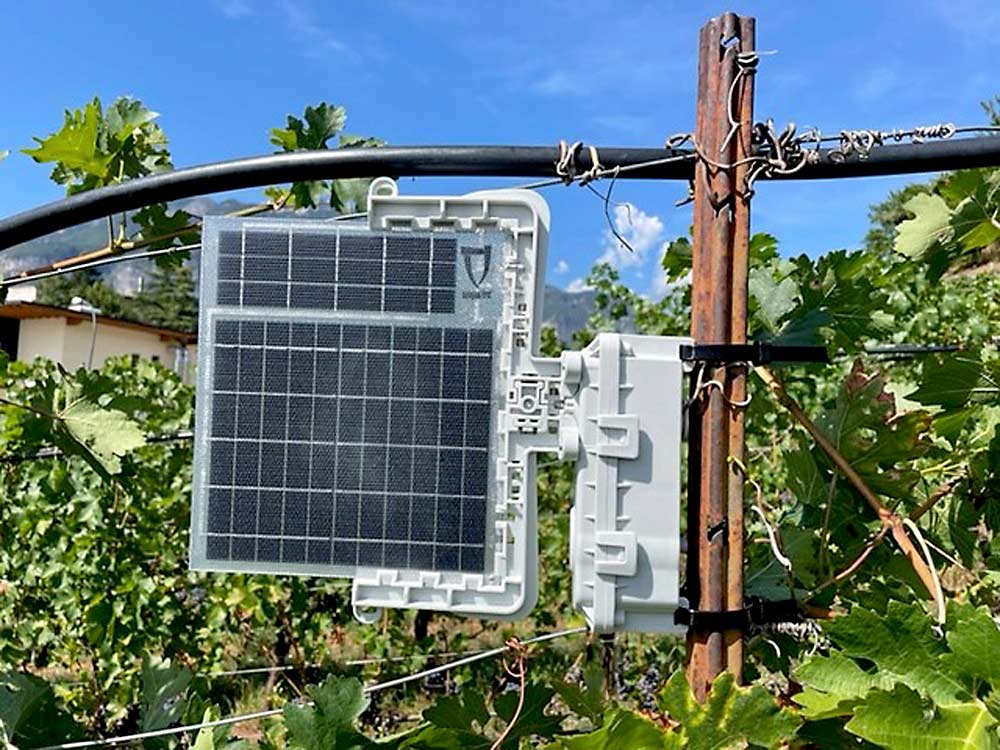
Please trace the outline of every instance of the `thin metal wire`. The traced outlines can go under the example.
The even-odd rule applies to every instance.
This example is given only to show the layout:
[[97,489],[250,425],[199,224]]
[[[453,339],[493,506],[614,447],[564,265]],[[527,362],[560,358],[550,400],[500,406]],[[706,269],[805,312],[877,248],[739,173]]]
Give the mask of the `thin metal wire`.
[[[201,243],[194,243],[186,245],[174,246],[155,250],[124,252],[89,262],[32,274],[11,276],[0,280],[0,288],[23,284],[33,281],[97,267],[124,262],[156,257],[189,251],[195,251],[201,249]],[[366,217],[368,212],[357,212],[330,217],[325,221],[347,221]]]
[[[145,732],[93,740],[85,740],[37,747],[30,750],[78,750],[83,748],[116,746],[151,738],[182,734],[222,726],[226,726],[253,720],[281,715],[284,709],[278,708],[225,717],[210,721]],[[395,687],[505,653],[509,648],[505,645],[442,665],[392,680],[363,687],[363,692],[369,694]],[[522,641],[525,646],[581,633],[586,631],[587,627],[578,627],[538,636]],[[311,701],[304,705],[312,705]]]
[[8,277],[0,280],[0,288],[13,286],[51,277],[117,263],[131,261],[196,250],[201,249],[201,243],[192,243],[192,244],[176,246],[155,250],[118,254],[85,263],[33,274]]
[[[55,446],[51,446],[40,450],[33,454],[5,456],[0,456],[0,464],[14,464],[43,459],[55,458],[64,454],[63,450]],[[195,437],[192,431],[185,430],[172,433],[155,434],[145,436],[145,443],[150,444],[179,441],[191,440]]]
[[331,663],[314,662],[301,665],[286,664],[269,666],[249,667],[231,670],[221,670],[201,673],[208,678],[259,674],[264,674],[293,671],[303,668],[310,669],[316,669],[331,668],[341,666],[366,666],[387,663],[407,662],[457,656],[468,656],[482,653],[484,649],[470,651],[456,651],[434,652],[404,656],[363,658]]

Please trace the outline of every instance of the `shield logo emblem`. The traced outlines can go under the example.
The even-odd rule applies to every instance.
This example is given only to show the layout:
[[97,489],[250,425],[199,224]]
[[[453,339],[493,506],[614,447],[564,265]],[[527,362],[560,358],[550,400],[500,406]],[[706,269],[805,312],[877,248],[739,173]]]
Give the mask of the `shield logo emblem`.
[[477,290],[484,281],[490,269],[491,253],[491,246],[487,245],[481,248],[471,247],[462,247],[461,252],[464,259],[465,269],[469,279]]

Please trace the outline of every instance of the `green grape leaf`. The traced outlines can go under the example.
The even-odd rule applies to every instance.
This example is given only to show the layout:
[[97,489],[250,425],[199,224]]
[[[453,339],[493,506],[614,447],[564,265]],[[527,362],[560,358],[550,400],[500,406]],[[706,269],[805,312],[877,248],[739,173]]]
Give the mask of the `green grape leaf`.
[[905,210],[913,214],[913,218],[902,221],[898,224],[895,246],[897,252],[910,259],[922,259],[936,245],[949,237],[951,233],[951,211],[944,199],[937,195],[925,193],[920,193],[909,199],[903,206]]
[[649,720],[633,712],[617,708],[609,708],[603,716],[599,728],[591,732],[568,737],[560,738],[557,745],[567,750],[661,750],[665,747],[670,747],[662,730]]
[[751,266],[760,265],[771,262],[779,258],[777,238],[767,233],[759,232],[752,235],[749,242],[749,257]]
[[285,720],[289,736],[289,745],[304,750],[344,750],[348,748],[368,748],[374,744],[355,729],[355,723],[368,704],[368,699],[364,696],[361,683],[355,678],[330,676],[320,684],[309,689],[309,694],[314,702],[313,706],[286,705],[284,709]]
[[5,731],[10,742],[23,747],[37,747],[81,738],[82,730],[65,710],[58,705],[51,686],[43,680],[34,676],[11,672],[0,674],[0,737]]
[[920,386],[911,393],[907,394],[906,398],[927,405],[935,405],[947,410],[956,409],[967,404],[983,373],[983,367],[981,361],[966,354],[957,354],[952,356],[928,359],[924,364]]
[[873,662],[885,679],[908,686],[940,705],[952,705],[969,701],[974,697],[963,680],[950,671],[941,669],[941,657],[946,651],[944,644],[933,635],[929,619],[921,608],[894,600],[889,602],[886,613],[882,615],[859,606],[853,607],[849,614],[830,621],[825,628],[828,635],[847,657]]
[[423,713],[424,720],[440,728],[469,731],[476,722],[482,729],[490,718],[481,694],[475,690],[468,690],[455,696],[445,696],[438,698],[434,705],[426,709]]
[[35,138],[39,146],[23,151],[36,161],[55,164],[51,176],[55,182],[65,185],[69,194],[111,184],[161,171],[172,167],[165,134],[153,121],[158,116],[139,101],[128,97],[119,97],[104,111],[97,97],[80,110],[66,110],[63,128],[46,138]]
[[661,266],[665,273],[666,280],[671,283],[676,283],[691,271],[693,252],[691,244],[686,237],[679,237],[668,244],[664,250],[661,260]]
[[346,121],[346,109],[323,102],[316,106],[306,106],[303,119],[288,114],[286,128],[275,128],[271,130],[271,142],[287,152],[303,150],[327,149],[327,142],[342,129]]
[[703,704],[698,704],[695,700],[683,671],[679,670],[668,680],[658,699],[660,708],[683,729],[688,741],[684,746],[690,750],[708,750],[749,745],[767,748],[775,747],[794,736],[801,721],[793,713],[778,706],[773,696],[760,686],[741,688],[736,685],[732,673],[724,673],[716,678]]
[[173,724],[180,718],[184,711],[186,691],[193,678],[192,672],[187,668],[173,666],[169,659],[161,660],[146,658],[143,663],[141,676],[142,688],[142,731],[150,731],[165,728]]
[[781,322],[798,304],[799,293],[798,283],[791,277],[777,278],[781,275],[777,273],[769,266],[751,268],[749,277],[748,294],[755,300],[754,321],[768,331],[777,334]]
[[811,720],[816,720],[849,715],[855,705],[864,699],[871,690],[876,688],[887,689],[893,686],[893,677],[880,672],[865,672],[854,661],[838,651],[833,651],[827,656],[815,655],[808,659],[795,670],[794,677],[804,688],[802,692],[794,696],[793,700],[802,707],[802,715]]
[[564,682],[557,683],[556,690],[559,696],[576,715],[590,719],[596,726],[600,724],[605,710],[603,692],[603,670],[599,664],[589,662],[582,670],[583,682],[582,686]]
[[[133,214],[131,218],[140,227],[137,239],[146,240],[159,237],[163,237],[149,244],[150,249],[166,248],[175,243],[186,244],[197,242],[200,235],[200,228],[192,223],[193,216],[180,208],[168,214],[166,204],[158,203],[147,206]],[[175,262],[180,262],[181,255],[170,254],[158,257],[171,259]]]
[[21,151],[39,163],[53,162],[63,165],[66,169],[77,170],[93,175],[104,175],[114,156],[98,149],[98,136],[102,117],[100,100],[96,98],[92,101],[87,103],[82,110],[66,110],[63,127],[55,133],[43,139],[35,138],[38,143],[36,148]]
[[951,603],[946,638],[950,652],[943,660],[947,667],[970,680],[984,681],[995,689],[1000,688],[1000,629],[988,610],[984,608],[975,608],[967,604],[960,605]]
[[77,397],[69,402],[67,407],[55,413],[62,429],[55,432],[56,441],[63,450],[81,455],[104,476],[121,472],[120,457],[145,444],[145,437],[139,426],[120,411],[103,407],[83,397]]
[[874,691],[867,697],[866,701],[855,709],[854,716],[845,726],[848,731],[889,750],[988,750],[995,747],[995,736],[991,729],[997,722],[980,702],[945,706],[928,706],[917,692],[899,684],[892,692]]
[[[525,695],[521,712],[501,747],[510,749],[517,748],[521,737],[538,736],[544,738],[550,738],[559,732],[563,716],[547,715],[543,712],[555,693],[550,687],[534,684],[530,684],[525,687]],[[515,713],[519,698],[517,690],[513,690],[502,694],[494,701],[493,708],[498,717],[509,724]]]

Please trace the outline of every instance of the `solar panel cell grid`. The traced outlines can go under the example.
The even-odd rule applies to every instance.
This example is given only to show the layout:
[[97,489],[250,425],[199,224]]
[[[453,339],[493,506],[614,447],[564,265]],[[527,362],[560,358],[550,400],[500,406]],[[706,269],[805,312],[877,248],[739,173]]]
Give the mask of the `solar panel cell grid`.
[[225,306],[330,309],[349,311],[454,313],[457,242],[449,238],[406,236],[356,235],[342,232],[288,233],[255,229],[243,232],[225,231],[218,235],[217,303]]
[[[366,565],[479,572],[484,568],[488,479],[492,338],[490,330],[225,319],[216,321],[206,528],[207,559],[300,564]],[[373,252],[373,243],[357,242],[350,251],[362,257]],[[392,252],[403,252],[402,245],[387,243]]]

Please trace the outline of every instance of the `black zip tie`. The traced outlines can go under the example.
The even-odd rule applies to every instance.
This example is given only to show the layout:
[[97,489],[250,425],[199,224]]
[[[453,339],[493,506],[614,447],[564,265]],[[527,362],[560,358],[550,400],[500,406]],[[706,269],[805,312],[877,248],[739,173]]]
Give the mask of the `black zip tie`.
[[825,347],[775,344],[764,341],[757,341],[744,344],[733,344],[729,343],[681,345],[680,350],[681,361],[701,362],[709,364],[751,363],[755,365],[764,365],[775,362],[830,363],[829,355]]
[[744,607],[736,610],[702,611],[687,609],[679,609],[675,611],[675,624],[686,626],[692,631],[701,633],[734,630],[748,632],[751,628],[780,623],[798,623],[803,621],[803,615],[797,600],[792,599],[771,601],[751,596]]

